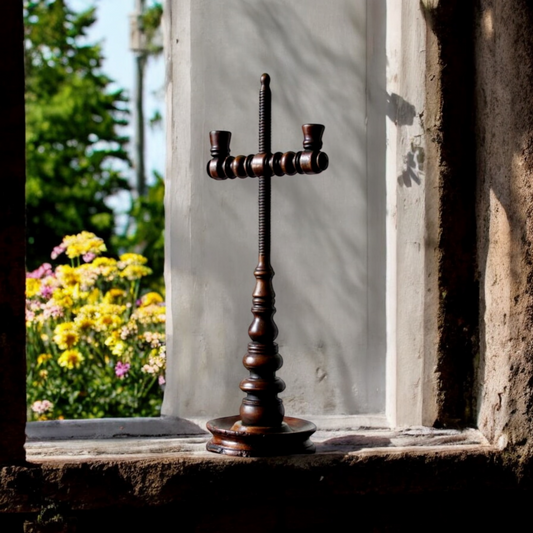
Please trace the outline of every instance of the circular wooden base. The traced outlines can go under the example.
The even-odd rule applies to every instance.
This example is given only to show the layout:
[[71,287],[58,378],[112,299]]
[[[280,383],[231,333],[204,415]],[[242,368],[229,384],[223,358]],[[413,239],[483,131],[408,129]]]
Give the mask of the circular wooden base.
[[311,454],[315,452],[315,445],[311,442],[310,437],[316,430],[316,426],[311,422],[297,418],[285,417],[281,428],[275,428],[242,426],[239,415],[211,420],[207,424],[207,428],[213,435],[212,439],[207,443],[207,450],[216,453],[234,456],[249,457],[262,457],[301,454]]

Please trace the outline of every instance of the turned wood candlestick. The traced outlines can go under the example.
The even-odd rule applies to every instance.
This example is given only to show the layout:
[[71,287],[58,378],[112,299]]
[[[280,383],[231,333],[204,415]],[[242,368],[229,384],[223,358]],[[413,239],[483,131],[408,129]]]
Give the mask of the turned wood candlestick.
[[285,384],[276,374],[283,362],[275,340],[279,332],[273,318],[275,311],[275,295],[272,282],[274,272],[270,260],[271,236],[271,177],[297,174],[317,174],[328,168],[328,156],[321,151],[324,125],[308,124],[302,126],[304,137],[303,145],[304,151],[271,154],[271,103],[270,76],[262,74],[259,98],[259,152],[254,155],[231,157],[230,152],[231,133],[227,131],[210,131],[211,152],[212,158],[207,165],[207,173],[212,179],[220,180],[251,177],[259,179],[259,255],[258,264],[254,272],[256,283],[253,293],[252,322],[248,331],[251,341],[242,363],[251,374],[239,384],[241,389],[246,395],[242,402],[239,415],[209,421],[207,427],[213,436],[206,446],[209,451],[238,456],[266,456],[302,453],[313,453],[315,449],[310,437],[316,430],[316,426],[308,421],[284,416],[284,406],[278,394],[285,389]]

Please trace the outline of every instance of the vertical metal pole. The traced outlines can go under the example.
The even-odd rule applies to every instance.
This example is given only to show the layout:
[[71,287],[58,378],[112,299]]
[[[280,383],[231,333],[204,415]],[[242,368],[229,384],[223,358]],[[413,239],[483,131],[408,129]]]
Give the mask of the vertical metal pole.
[[[135,161],[136,187],[138,196],[144,196],[146,187],[145,166],[145,143],[144,110],[143,103],[144,97],[144,75],[146,60],[146,53],[141,45],[141,49],[136,51],[135,64],[136,69],[135,78]],[[145,0],[136,0],[136,15],[138,18],[138,29],[142,34],[143,30],[140,26],[140,18],[144,12]],[[141,42],[142,45],[142,36],[140,36]]]

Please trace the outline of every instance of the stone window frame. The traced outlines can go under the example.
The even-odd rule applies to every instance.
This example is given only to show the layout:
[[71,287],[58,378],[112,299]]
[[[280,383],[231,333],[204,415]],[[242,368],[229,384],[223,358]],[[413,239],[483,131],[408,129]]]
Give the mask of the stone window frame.
[[[439,446],[393,450],[361,450],[350,453],[264,460],[229,460],[215,456],[153,454],[128,457],[108,456],[31,458],[25,463],[24,442],[25,421],[24,278],[24,126],[22,41],[22,0],[6,4],[0,24],[0,42],[5,53],[0,62],[0,77],[5,81],[0,87],[0,150],[4,170],[12,185],[0,201],[0,286],[11,289],[0,291],[2,313],[0,363],[0,524],[16,524],[23,514],[35,517],[49,497],[56,498],[83,520],[104,516],[120,518],[121,528],[126,517],[113,508],[145,510],[160,516],[192,520],[183,513],[201,500],[215,502],[201,518],[249,525],[257,506],[249,509],[242,502],[255,499],[284,513],[305,501],[310,525],[319,519],[351,519],[357,502],[367,508],[369,500],[389,504],[400,494],[411,496],[406,501],[416,513],[422,502],[439,512],[443,502],[452,497],[460,509],[473,492],[483,495],[485,501],[501,502],[501,495],[531,489],[531,420],[520,402],[531,400],[531,391],[511,389],[533,373],[533,366],[524,343],[514,355],[522,377],[515,374],[476,376],[473,372],[478,321],[479,290],[475,273],[475,244],[483,245],[482,237],[463,233],[471,221],[476,185],[463,178],[471,171],[475,174],[471,136],[473,125],[455,110],[459,109],[469,116],[473,78],[470,62],[465,60],[471,50],[473,13],[454,0],[434,1],[426,13],[429,23],[426,46],[426,102],[425,117],[427,148],[426,178],[434,181],[427,200],[438,206],[428,226],[428,236],[437,236],[427,251],[429,264],[435,267],[430,300],[426,309],[435,323],[435,424],[450,426],[474,422],[477,387],[491,388],[491,396],[482,398],[478,411],[490,412],[499,430],[479,425],[494,445],[452,450]],[[527,330],[525,310],[511,317],[521,325],[525,343],[531,342],[531,332]],[[262,479],[262,484],[245,483],[247,497],[243,499],[243,473],[251,479]],[[457,250],[454,244],[459,236],[473,246]],[[533,17],[531,6],[524,17],[524,31]],[[517,74],[518,57],[509,72]],[[140,515],[138,511],[129,518],[129,525]],[[516,25],[505,30],[517,34]],[[271,488],[282,486],[281,492]]]
[[[474,203],[476,184],[461,179],[466,169],[475,170],[472,142],[464,142],[464,137],[446,133],[457,131],[456,112],[445,112],[450,109],[461,109],[470,117],[471,96],[469,90],[473,83],[471,65],[460,58],[462,53],[472,49],[471,18],[458,15],[452,4],[426,1],[421,5],[429,27],[426,33],[426,104],[424,115],[427,160],[426,180],[436,185],[425,192],[427,218],[425,260],[429,282],[424,293],[424,328],[430,340],[423,348],[432,356],[425,359],[423,387],[432,393],[423,421],[426,425],[447,426],[475,425],[477,388],[474,371],[474,360],[477,349],[478,319],[478,291],[475,260],[476,246]],[[12,194],[4,196],[0,217],[0,242],[6,253],[2,256],[0,274],[3,286],[9,286],[12,290],[0,292],[0,302],[5,310],[1,337],[3,349],[0,358],[3,370],[0,385],[0,462],[20,461],[24,459],[25,423],[24,283],[24,131],[22,41],[22,1],[10,3],[5,9],[5,31],[1,33],[6,54],[1,63],[3,79],[10,80],[3,86],[1,103],[6,119],[2,124],[1,149],[6,171],[11,176]],[[459,249],[455,244],[459,238],[468,245]],[[410,3],[403,2],[404,13],[408,13]],[[472,132],[475,125],[467,123],[468,130]],[[454,24],[453,36],[447,29]]]
[[[218,456],[173,456],[161,453],[119,459],[115,456],[71,458],[53,457],[25,462],[24,447],[25,430],[24,219],[24,126],[22,24],[22,0],[4,4],[0,21],[0,43],[4,52],[0,64],[0,157],[11,188],[0,200],[0,308],[3,312],[0,328],[0,524],[15,527],[30,516],[35,517],[51,497],[69,506],[74,516],[101,524],[102,518],[127,528],[145,516],[166,521],[179,517],[181,524],[231,525],[242,531],[266,508],[275,509],[281,520],[296,509],[310,530],[319,523],[343,525],[353,519],[354,508],[369,516],[376,528],[397,525],[398,516],[430,510],[431,516],[441,516],[443,501],[469,512],[476,524],[494,521],[493,514],[472,513],[471,494],[481,494],[484,502],[501,504],[503,496],[522,496],[525,490],[531,491],[533,466],[530,380],[532,375],[530,310],[521,306],[508,317],[520,334],[513,345],[513,362],[489,361],[504,373],[473,374],[478,332],[479,298],[488,295],[478,288],[474,248],[488,245],[486,234],[476,235],[472,223],[476,181],[464,178],[476,175],[472,109],[474,81],[481,92],[493,86],[494,70],[473,80],[473,41],[494,27],[513,48],[508,56],[490,54],[494,41],[480,44],[490,62],[510,63],[508,68],[497,74],[514,89],[511,107],[528,116],[533,112],[530,65],[523,66],[533,55],[533,38],[528,30],[533,19],[533,8],[521,0],[517,5],[496,0],[467,4],[454,0],[426,0],[422,2],[429,25],[426,44],[426,176],[434,185],[426,194],[435,209],[429,211],[427,264],[433,266],[431,292],[434,296],[425,307],[434,331],[435,424],[454,425],[475,422],[476,412],[485,412],[495,427],[480,421],[479,426],[493,445],[465,450],[446,450],[441,446],[420,449],[384,450],[360,450],[353,453],[254,460],[227,460]],[[518,201],[507,205],[513,218],[533,203],[532,191],[513,182]],[[531,273],[531,264],[522,264],[518,275],[524,300],[531,302],[527,279]],[[527,253],[532,232],[528,220],[526,240],[516,239],[514,254]],[[377,516],[370,502],[386,505],[394,511]],[[476,396],[481,388],[490,389],[476,407]],[[513,520],[529,512],[515,505]],[[515,227],[520,220],[510,219],[518,236],[527,229]],[[476,132],[490,137],[492,125],[482,122],[487,132]],[[468,244],[460,250],[454,245],[460,237]],[[245,505],[250,502],[260,502],[264,507]],[[510,111],[508,102],[497,110]],[[485,342],[483,329],[479,327],[481,343]],[[449,524],[456,523],[457,513],[453,513]],[[492,20],[491,7],[499,10]],[[200,501],[205,512],[196,512]]]
[[[388,344],[398,346],[398,352],[388,357],[389,375],[396,375],[395,383],[388,383],[387,414],[391,426],[420,425],[444,425],[473,422],[467,413],[472,412],[467,400],[460,399],[471,376],[472,369],[457,369],[455,364],[449,365],[445,350],[438,350],[440,329],[435,316],[449,307],[447,302],[434,298],[450,291],[461,292],[465,286],[456,286],[458,281],[442,278],[437,270],[438,256],[446,255],[442,251],[428,246],[437,239],[435,233],[442,229],[432,213],[440,200],[426,190],[425,195],[419,199],[420,215],[428,221],[426,232],[418,242],[423,244],[423,260],[417,259],[420,275],[412,276],[413,262],[402,258],[401,254],[405,247],[406,234],[401,231],[406,226],[409,233],[409,222],[398,221],[395,247],[398,252],[395,276],[398,281],[396,297],[401,299],[403,290],[413,290],[413,284],[418,284],[416,290],[423,295],[414,314],[419,318],[415,328],[419,334],[409,336],[401,335]],[[66,436],[105,437],[127,434],[136,435],[170,435],[195,433],[202,430],[183,420],[171,417],[141,420],[115,420],[51,423],[30,426],[29,433],[37,438]],[[425,71],[433,59],[429,57],[427,63],[409,61],[408,55],[414,47],[421,47],[426,38],[425,29],[416,24],[419,8],[408,3],[388,3],[399,10],[403,21],[408,21],[407,29],[394,44],[400,57],[398,63],[402,68],[401,77],[395,72],[391,77],[395,82],[389,84],[390,92],[398,92],[406,102],[421,100],[420,84],[425,84],[430,77]],[[403,160],[413,136],[413,128],[394,126],[397,150]],[[440,169],[433,169],[431,165],[442,146],[430,142],[426,149],[429,157],[433,149],[435,157],[429,158],[425,177],[428,182]],[[390,176],[396,177],[403,164],[392,149],[387,163],[391,168]],[[419,365],[405,364],[405,355],[412,359],[412,353],[422,354]],[[415,123],[414,128],[419,128],[414,134],[425,144],[424,136],[420,132],[420,125]],[[447,257],[458,254],[450,242],[446,253]],[[451,379],[448,383],[438,379],[441,372],[448,373]],[[415,405],[408,401],[415,385],[417,389]],[[475,329],[477,317],[469,316],[467,321]],[[398,330],[410,329],[398,319]],[[402,41],[405,35],[416,35],[415,40]],[[463,317],[454,316],[453,321],[465,324]],[[454,341],[464,346],[464,334]],[[470,228],[473,222],[469,213],[465,213]],[[426,91],[433,96],[433,89],[426,84]],[[447,287],[436,288],[439,282],[446,283]],[[458,373],[462,372],[459,382],[454,380]],[[426,118],[425,125],[427,135],[429,131]],[[471,259],[466,268],[473,267]],[[388,19],[393,21],[398,13]],[[426,313],[439,309],[438,313]],[[412,317],[411,312],[403,315]],[[455,224],[453,234],[457,234]],[[402,404],[408,407],[402,410]]]
[[[388,217],[388,246],[393,251],[388,269],[388,313],[393,325],[388,332],[386,414],[335,416],[313,416],[319,427],[402,427],[416,425],[432,425],[427,403],[434,393],[430,378],[423,376],[424,364],[419,364],[433,355],[429,350],[424,351],[424,343],[430,332],[424,336],[424,289],[425,276],[423,228],[412,229],[427,216],[423,185],[407,189],[408,195],[396,194],[398,178],[407,171],[405,162],[415,149],[424,152],[425,146],[422,124],[418,114],[404,119],[405,115],[424,108],[424,85],[425,65],[418,56],[414,62],[408,56],[414,47],[422,48],[425,37],[425,24],[419,7],[390,1],[388,8],[384,9],[386,2],[368,1],[369,39],[375,38],[368,48],[371,52],[395,58],[396,62],[387,74],[386,87],[380,86],[374,81],[383,74],[368,78],[376,94],[392,95],[387,104],[387,118],[368,101],[368,114],[372,123],[372,112],[387,122],[387,138],[393,147],[387,151],[388,210],[394,212],[402,202],[408,201],[407,216]],[[136,437],[189,435],[203,433],[206,419],[185,420],[171,415],[151,418],[110,419],[70,421],[29,422],[27,426],[27,435],[32,440],[41,440],[77,438],[110,438],[126,435]],[[396,302],[402,295],[413,291],[423,296],[416,301],[409,298],[404,301],[414,302],[408,309],[404,302],[401,315],[396,311]],[[407,33],[415,39],[405,39],[403,32],[393,32],[399,16],[412,21]],[[401,250],[412,248],[413,243],[418,244],[418,253],[403,259]],[[385,51],[384,35],[373,35],[383,31],[394,34],[392,39],[388,39]],[[167,33],[166,48],[174,51],[174,40]],[[377,24],[375,19],[387,12],[387,22]],[[369,127],[369,146],[377,129]],[[397,334],[397,331],[417,332],[413,335]],[[416,138],[417,147],[413,148],[412,138]],[[369,64],[376,65],[376,59],[369,60]],[[424,355],[414,359],[413,353]],[[383,62],[377,68],[386,69]],[[173,166],[170,157],[167,167]],[[402,316],[410,319],[402,322]]]
[[[377,39],[373,42],[373,27],[368,33],[368,54],[395,57],[397,70],[387,73],[387,80],[376,81],[382,74],[368,76],[377,97],[377,105],[368,98],[367,105],[369,120],[368,146],[372,145],[375,135],[380,143],[378,128],[372,125],[372,113],[387,122],[387,139],[390,144],[387,153],[387,210],[396,213],[398,205],[409,203],[408,209],[387,217],[387,250],[393,250],[387,273],[387,318],[392,327],[387,328],[387,364],[386,411],[384,415],[352,415],[344,419],[355,425],[382,426],[432,425],[436,416],[435,397],[437,393],[433,371],[435,355],[434,346],[437,324],[428,320],[426,311],[435,304],[426,279],[434,268],[428,247],[429,238],[423,221],[433,222],[430,210],[435,208],[435,204],[426,192],[425,184],[432,175],[423,176],[421,185],[404,187],[405,193],[397,193],[398,181],[412,179],[407,175],[414,170],[405,162],[425,152],[426,144],[423,120],[425,101],[425,62],[419,52],[425,52],[425,23],[423,14],[418,5],[384,1],[367,1],[368,20],[373,25],[377,13],[387,12],[386,32],[394,37],[387,41],[387,48],[375,53],[376,49],[385,46]],[[168,31],[166,38],[168,53],[174,53],[176,39]],[[382,96],[388,99],[386,120],[380,107]],[[401,32],[395,31],[398,18],[409,22]],[[368,63],[385,70],[385,61],[371,59]],[[181,151],[188,151],[187,140],[181,140]],[[402,301],[402,313],[397,310],[397,301]],[[405,297],[414,292],[418,295],[417,299]],[[179,154],[166,166],[171,169],[173,160],[180,159]],[[187,34],[182,20],[180,31]],[[178,97],[186,101],[187,93]],[[172,71],[172,61],[167,68]],[[172,107],[167,114],[172,117]],[[412,253],[414,245],[419,249]],[[168,124],[175,122],[171,117]]]

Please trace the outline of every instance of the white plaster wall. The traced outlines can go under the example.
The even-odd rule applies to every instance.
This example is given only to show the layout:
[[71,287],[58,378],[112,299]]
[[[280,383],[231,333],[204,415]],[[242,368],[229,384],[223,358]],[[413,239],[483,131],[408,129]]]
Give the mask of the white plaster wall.
[[[368,35],[366,0],[227,0],[223,2],[185,0],[166,3],[169,147],[166,198],[167,227],[168,375],[163,414],[183,416],[219,416],[237,414],[243,394],[237,386],[247,373],[241,362],[247,347],[254,268],[257,261],[257,181],[252,179],[217,182],[208,178],[204,169],[209,157],[208,131],[218,128],[233,131],[232,155],[256,153],[259,76],[264,72],[271,74],[273,97],[273,151],[301,150],[301,123],[312,122],[325,123],[324,150],[330,155],[330,168],[322,175],[273,178],[272,262],[275,272],[278,341],[285,364],[278,374],[288,384],[283,396],[287,414],[337,414],[384,413],[385,407],[385,208],[384,127],[371,127],[380,121],[387,103],[384,89],[384,43],[379,44],[379,22]],[[367,98],[369,88],[376,92],[373,100]],[[381,163],[368,164],[368,156]]]

